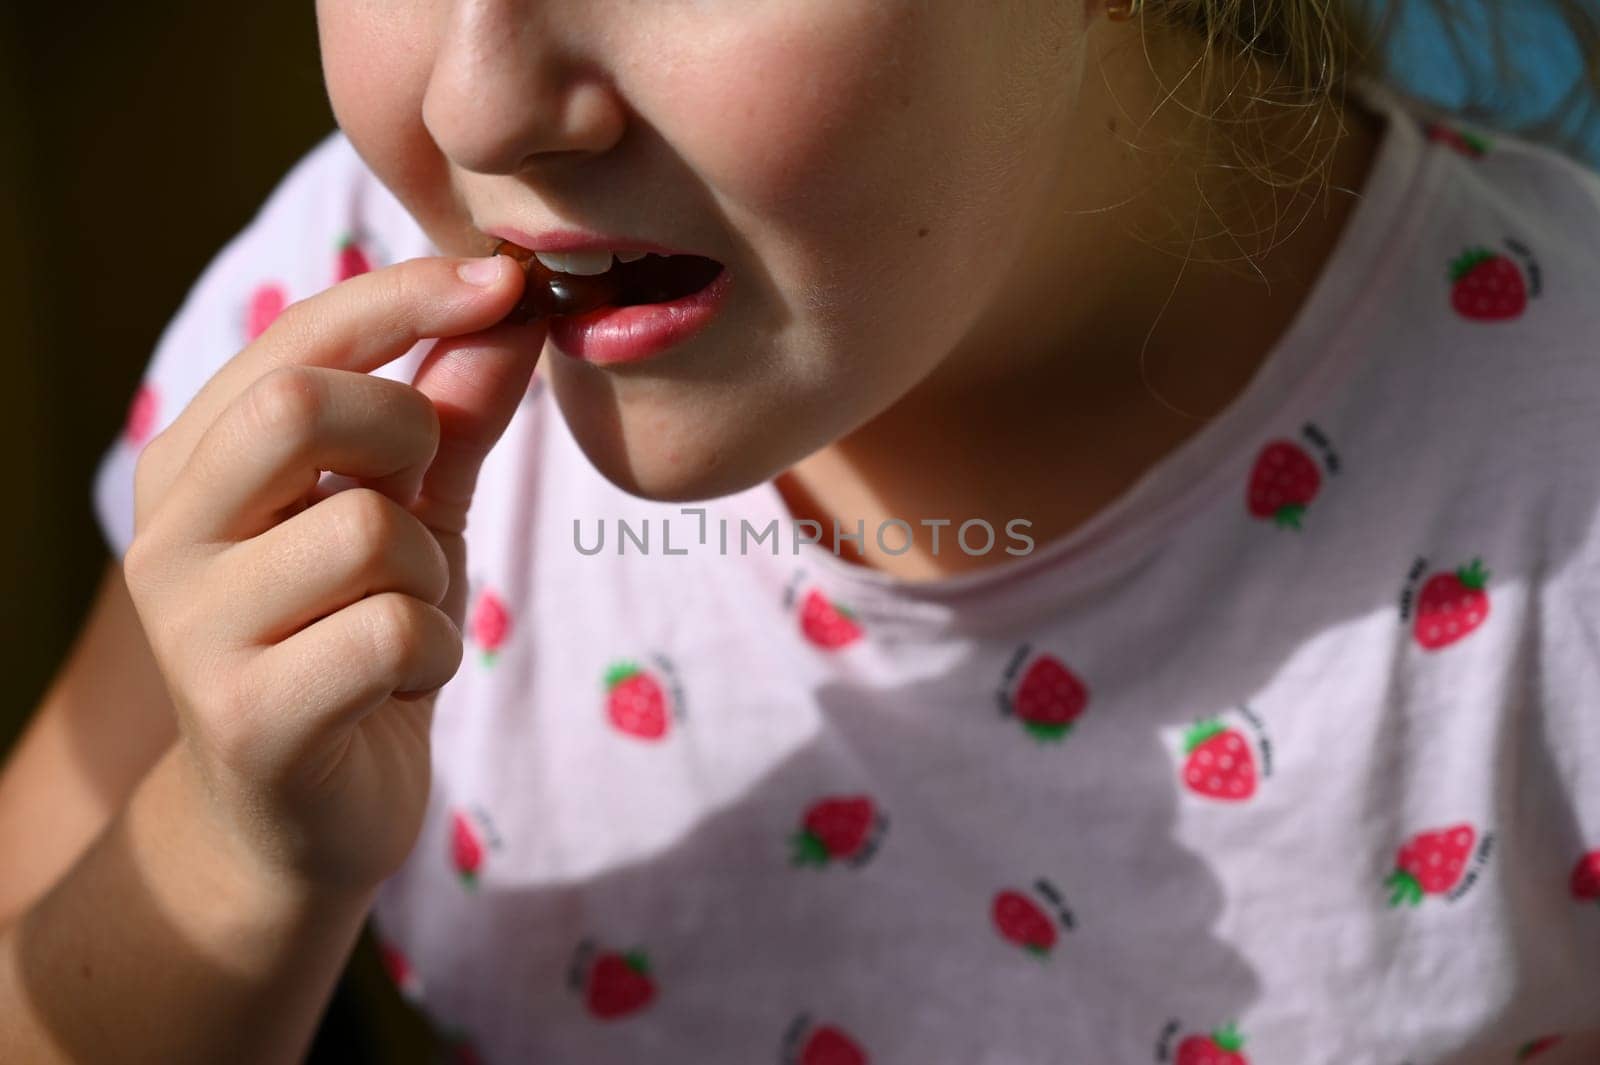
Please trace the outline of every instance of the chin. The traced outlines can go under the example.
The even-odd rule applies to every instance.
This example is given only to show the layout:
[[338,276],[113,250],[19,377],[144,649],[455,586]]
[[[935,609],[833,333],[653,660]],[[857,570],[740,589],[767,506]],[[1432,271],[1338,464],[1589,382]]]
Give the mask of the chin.
[[630,447],[606,426],[571,427],[575,439],[594,468],[618,489],[636,497],[666,503],[695,503],[741,492],[770,478],[782,467],[767,462],[768,455],[753,447],[739,447],[730,442],[711,441],[690,432],[682,443]]

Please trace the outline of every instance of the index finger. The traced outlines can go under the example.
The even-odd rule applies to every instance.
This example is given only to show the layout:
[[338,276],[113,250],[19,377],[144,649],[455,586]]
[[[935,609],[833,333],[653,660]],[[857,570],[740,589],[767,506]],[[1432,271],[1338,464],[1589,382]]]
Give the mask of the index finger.
[[[207,429],[226,408],[254,382],[280,366],[307,365],[368,373],[403,355],[423,339],[456,336],[491,328],[503,319],[521,294],[524,275],[507,255],[496,255],[483,258],[418,257],[355,276],[287,306],[264,332],[220,368],[160,436],[180,467]],[[499,272],[485,287],[467,282],[457,270],[468,263],[491,263]]]

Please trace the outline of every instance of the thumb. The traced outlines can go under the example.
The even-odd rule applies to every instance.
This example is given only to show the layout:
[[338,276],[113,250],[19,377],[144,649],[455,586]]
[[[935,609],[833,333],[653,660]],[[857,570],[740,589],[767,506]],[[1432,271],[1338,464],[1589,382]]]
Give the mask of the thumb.
[[417,495],[407,509],[437,536],[450,562],[451,586],[441,607],[461,628],[464,622],[466,591],[464,532],[481,465],[508,425],[526,394],[549,328],[542,319],[523,325],[505,324],[473,334],[442,339],[426,354],[411,384],[432,400],[440,421],[440,438],[435,457],[423,476]]

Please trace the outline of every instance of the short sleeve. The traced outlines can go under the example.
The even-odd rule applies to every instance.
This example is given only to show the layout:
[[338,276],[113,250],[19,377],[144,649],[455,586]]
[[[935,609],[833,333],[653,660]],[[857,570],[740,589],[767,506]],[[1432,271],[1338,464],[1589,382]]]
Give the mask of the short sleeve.
[[[366,167],[342,132],[336,130],[306,153],[279,181],[252,219],[206,265],[163,330],[130,401],[119,433],[103,453],[92,479],[92,508],[104,539],[114,556],[122,559],[134,535],[134,471],[142,446],[173,422],[204,384],[266,327],[286,306],[357,274],[417,255],[438,254],[402,207]],[[416,350],[374,372],[394,378],[421,359]]]

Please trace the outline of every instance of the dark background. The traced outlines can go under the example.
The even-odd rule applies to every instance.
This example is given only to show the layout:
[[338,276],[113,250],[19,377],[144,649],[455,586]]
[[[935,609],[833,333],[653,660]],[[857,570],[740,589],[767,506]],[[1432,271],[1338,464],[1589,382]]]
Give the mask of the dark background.
[[[9,693],[0,695],[0,753],[8,750],[54,675],[90,603],[108,553],[90,508],[90,481],[99,457],[115,437],[157,337],[206,263],[244,226],[289,167],[335,126],[322,83],[312,3],[193,0],[76,0],[66,3],[0,1],[0,304],[10,414],[0,419],[0,449],[11,481],[0,522],[0,672],[11,679]],[[425,1024],[394,992],[365,933],[309,1060],[315,1064],[429,1063],[434,1045]]]
[[[119,431],[155,340],[206,263],[246,224],[287,169],[335,126],[323,88],[311,2],[219,3],[215,0],[79,0],[73,3],[0,3],[0,169],[6,187],[0,217],[0,317],[9,327],[5,337],[10,415],[0,420],[0,447],[12,481],[0,526],[0,671],[12,678],[10,695],[0,696],[0,753],[7,750],[47,688],[81,623],[108,553],[90,509],[90,483],[97,461]],[[318,1038],[311,1062],[420,1064],[438,1059],[426,1023],[402,1001],[382,972],[369,936],[364,934]],[[1520,92],[1486,106],[1520,122],[1544,111],[1577,76],[1577,55],[1552,24],[1518,2],[1519,54],[1535,74]],[[1472,102],[1449,42],[1427,15],[1429,0],[1405,0],[1408,20],[1388,52],[1417,93],[1458,108]],[[1600,161],[1600,135],[1568,148]],[[136,256],[123,260],[112,249],[134,249]]]

